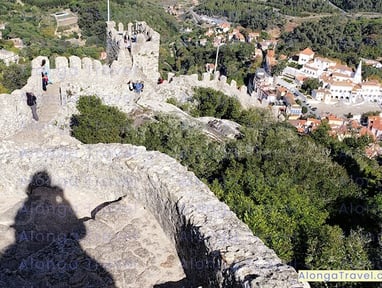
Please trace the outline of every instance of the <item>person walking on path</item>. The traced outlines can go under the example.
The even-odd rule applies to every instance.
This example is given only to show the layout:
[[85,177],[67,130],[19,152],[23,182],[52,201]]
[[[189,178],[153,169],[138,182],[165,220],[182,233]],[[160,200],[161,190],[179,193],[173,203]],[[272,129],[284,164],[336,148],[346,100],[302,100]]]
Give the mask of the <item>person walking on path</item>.
[[27,92],[26,94],[27,98],[27,105],[31,107],[33,119],[37,121],[39,120],[37,113],[37,104],[36,100],[37,100],[36,96],[31,92]]
[[46,62],[45,58],[44,60],[43,58],[41,65],[41,71],[44,76],[46,76],[47,84],[52,84],[52,82],[50,78],[50,73],[49,62]]
[[43,91],[47,91],[48,79],[47,73],[45,71],[45,75],[42,71],[42,87]]

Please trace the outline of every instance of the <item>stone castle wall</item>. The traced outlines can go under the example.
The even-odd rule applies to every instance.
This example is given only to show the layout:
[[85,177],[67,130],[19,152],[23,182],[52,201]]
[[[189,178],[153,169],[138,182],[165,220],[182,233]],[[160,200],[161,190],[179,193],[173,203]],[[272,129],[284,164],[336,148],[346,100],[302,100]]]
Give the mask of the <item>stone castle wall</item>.
[[158,152],[147,152],[143,147],[115,144],[80,145],[72,147],[29,149],[22,147],[16,147],[12,144],[0,143],[0,157],[3,162],[4,171],[0,175],[0,190],[3,197],[20,194],[22,196],[33,174],[38,171],[46,170],[51,176],[52,184],[60,187],[65,191],[94,194],[97,198],[112,201],[124,195],[130,195],[142,203],[155,216],[170,240],[175,244],[186,274],[193,287],[263,287],[297,288],[308,287],[297,282],[297,274],[294,269],[282,263],[275,253],[250,231],[225,204],[219,201],[208,188],[184,167],[171,158]]
[[[158,152],[146,152],[144,148],[127,145],[79,145],[75,147],[38,148],[17,147],[12,143],[0,142],[0,157],[3,167],[0,177],[0,192],[22,193],[29,180],[30,175],[45,169],[50,172],[54,183],[66,190],[77,190],[86,193],[95,193],[106,201],[112,201],[123,195],[131,195],[142,203],[146,203],[148,209],[155,215],[170,239],[174,242],[188,278],[194,286],[213,287],[310,287],[298,283],[296,270],[282,263],[275,253],[250,231],[225,204],[220,202],[204,184],[173,159]],[[55,83],[60,83],[63,93],[72,89],[74,94],[100,94],[106,104],[120,106],[127,105],[133,93],[127,92],[126,81],[133,76],[156,81],[155,74],[158,68],[141,66],[157,59],[156,46],[159,50],[159,37],[154,34],[144,36],[151,37],[149,42],[138,39],[138,43],[145,44],[131,49],[141,64],[134,63],[130,67],[126,59],[120,57],[109,66],[95,60],[73,56],[67,58],[58,56],[55,60],[55,68],[50,70],[50,79]],[[30,109],[25,102],[25,91],[31,91],[41,98],[41,61],[47,57],[38,57],[32,61],[32,74],[26,86],[10,95],[0,95],[0,139],[13,134],[32,121]],[[228,84],[225,77],[213,78],[205,73],[200,81],[196,75],[174,77],[172,82],[159,85],[147,83],[144,96],[160,97],[156,90],[167,89],[169,93],[177,88],[186,86],[209,87],[219,90],[242,101],[247,98],[246,87],[237,88],[235,81]]]
[[82,59],[76,56],[64,57],[56,57],[54,66],[49,61],[48,57],[40,56],[32,61],[32,74],[27,83],[21,90],[14,91],[11,95],[0,95],[2,116],[8,115],[1,124],[0,139],[13,134],[31,122],[29,108],[26,104],[25,91],[34,92],[37,97],[38,106],[43,104],[41,77],[42,70],[41,65],[42,60],[46,59],[46,65],[55,67],[49,70],[49,78],[54,83],[59,83],[63,105],[71,101],[73,108],[80,95],[98,95],[105,104],[117,106],[124,112],[130,112],[131,104],[136,100],[137,94],[128,89],[127,81],[145,80],[145,92],[142,96],[148,99],[154,99],[158,101],[164,101],[168,98],[173,97],[180,99],[184,97],[184,90],[189,95],[193,94],[192,87],[203,87],[215,89],[239,100],[246,109],[258,105],[257,99],[247,94],[245,85],[239,88],[234,80],[228,83],[226,77],[204,73],[202,79],[198,80],[198,75],[185,75],[177,77],[170,76],[173,80],[169,84],[167,80],[164,84],[156,85],[156,81],[151,81],[140,70],[133,67],[124,66],[119,60],[110,65],[104,64],[100,61],[86,57]]
[[[109,105],[115,105],[126,111],[127,104],[135,100],[136,94],[128,90],[127,81],[144,80],[146,93],[142,94],[144,98],[152,98],[158,100],[164,100],[171,97],[180,98],[182,94],[177,89],[189,89],[188,94],[192,94],[192,87],[202,87],[215,89],[239,100],[245,108],[258,106],[258,102],[256,98],[247,94],[247,86],[238,87],[233,79],[229,84],[225,76],[214,75],[209,73],[204,73],[201,80],[196,74],[192,75],[184,75],[176,77],[169,75],[169,79],[172,78],[171,84],[168,80],[164,84],[156,85],[156,79],[151,79],[139,69],[134,67],[125,66],[122,60],[113,61],[112,65],[102,64],[101,61],[92,59],[86,57],[82,59],[76,56],[67,57],[55,57],[55,62],[54,69],[50,69],[50,77],[53,83],[60,83],[63,94],[86,95],[99,95],[105,103]],[[49,59],[40,56],[32,61],[32,75],[25,89],[41,91],[41,60],[45,59],[49,66]]]
[[25,93],[21,90],[16,90],[9,94],[0,94],[0,140],[7,137],[15,134],[16,132],[25,127],[32,122],[31,109],[27,106],[26,101],[26,97]]
[[126,31],[122,23],[118,23],[118,31],[114,22],[110,20],[107,24],[107,51],[109,62],[110,63],[116,60],[124,66],[136,69],[142,72],[149,79],[156,81],[159,77],[159,58],[160,34],[155,31],[144,22],[129,23]]

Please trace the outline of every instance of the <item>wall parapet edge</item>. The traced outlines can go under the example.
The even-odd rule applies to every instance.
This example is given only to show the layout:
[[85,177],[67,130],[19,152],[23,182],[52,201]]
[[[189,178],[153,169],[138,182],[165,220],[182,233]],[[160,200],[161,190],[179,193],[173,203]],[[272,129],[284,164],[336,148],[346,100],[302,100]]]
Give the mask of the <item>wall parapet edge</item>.
[[[144,147],[138,147],[130,145],[114,144],[79,145],[60,149],[52,148],[28,149],[0,144],[0,155],[12,169],[5,169],[3,177],[16,183],[0,183],[0,190],[8,191],[12,188],[19,193],[23,193],[21,188],[29,182],[22,178],[42,169],[52,172],[52,182],[64,189],[70,188],[79,191],[88,191],[107,201],[111,201],[125,195],[130,195],[145,205],[156,218],[169,238],[176,246],[188,280],[195,287],[255,287],[304,288],[310,286],[297,282],[297,272],[291,267],[282,263],[273,250],[269,249],[258,237],[254,236],[247,226],[237,218],[227,205],[219,201],[208,188],[189,171],[172,158],[159,152],[147,152]],[[20,157],[27,159],[30,165],[23,165]],[[11,177],[16,169],[20,170],[19,176]],[[77,175],[88,175],[81,178]]]

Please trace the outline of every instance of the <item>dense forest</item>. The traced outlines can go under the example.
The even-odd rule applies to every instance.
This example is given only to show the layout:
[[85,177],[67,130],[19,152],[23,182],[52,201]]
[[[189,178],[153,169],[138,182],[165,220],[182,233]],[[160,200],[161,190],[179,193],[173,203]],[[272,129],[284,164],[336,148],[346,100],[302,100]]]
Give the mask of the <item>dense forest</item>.
[[[270,15],[276,15],[269,12],[275,9],[283,15],[300,16],[307,16],[311,14],[324,13],[338,13],[340,10],[329,4],[329,1],[315,0],[270,0],[266,1],[258,0],[233,1],[225,0],[218,0],[212,1],[206,0],[202,0],[197,7],[196,11],[208,15],[223,16],[234,22],[240,22],[247,18],[250,14],[254,17],[253,22],[259,22],[266,23],[267,27],[272,26],[272,22],[266,19],[261,15],[264,11],[268,11],[269,15],[265,18],[271,18]],[[382,12],[382,2],[379,0],[332,0],[331,2],[339,8],[351,12]]]
[[[311,13],[324,13],[337,12],[333,7],[329,5],[327,1],[315,0],[266,0],[267,5],[280,9],[280,13],[288,15],[302,16],[307,15]],[[257,1],[260,3],[263,1]]]
[[316,22],[306,22],[297,27],[291,32],[282,34],[280,43],[277,47],[278,52],[290,54],[308,47],[310,47],[319,54],[325,56],[330,56],[344,61],[349,64],[354,65],[359,62],[359,57],[375,59],[382,56],[382,34],[379,32],[382,31],[382,18],[376,19],[368,19],[362,18],[358,19],[354,19],[335,17],[325,17]]
[[[216,58],[217,48],[212,46],[211,39],[206,46],[199,45],[199,36],[204,32],[200,30],[196,30],[191,34],[187,34],[177,38],[167,50],[161,48],[160,63],[160,67],[163,73],[174,72],[181,75],[186,74],[198,74],[200,75],[206,71],[205,67],[206,63],[215,63]],[[237,81],[238,85],[243,85],[250,74],[254,73],[256,68],[261,65],[261,61],[254,61],[253,56],[254,50],[252,45],[238,41],[228,43],[219,48],[218,67],[221,74],[227,76],[229,80],[233,80]]]
[[331,2],[344,10],[354,12],[362,11],[377,12],[382,12],[382,1],[378,0],[331,0]]
[[255,29],[264,29],[282,25],[283,21],[280,14],[299,16],[306,16],[312,13],[323,13],[336,12],[337,10],[330,6],[327,1],[317,0],[279,0],[263,1],[259,0],[253,1],[249,0],[241,1],[217,0],[214,1],[202,0],[196,8],[195,11],[202,14],[213,16],[221,16],[226,17],[230,21],[242,24],[244,26]]
[[220,0],[218,1],[201,1],[199,5],[195,9],[196,13],[212,16],[217,16],[226,17],[228,21],[241,24],[245,27],[256,29],[265,29],[283,25],[284,23],[279,14],[270,7],[262,5],[255,5],[250,1],[232,1]]
[[[241,124],[241,137],[221,143],[210,139],[187,122],[168,115],[156,115],[153,120],[134,128],[127,115],[114,108],[105,106],[94,96],[81,98],[78,105],[79,114],[72,117],[72,134],[83,143],[113,142],[143,145],[148,149],[161,151],[177,159],[208,184],[217,197],[228,204],[235,213],[270,247],[286,262],[299,269],[380,269],[380,258],[381,206],[382,172],[380,164],[363,156],[363,148],[372,140],[366,137],[348,139],[342,143],[327,134],[328,126],[324,124],[310,136],[299,137],[294,128],[287,124],[274,122],[266,110],[243,110],[236,100],[213,90],[199,88],[190,101],[192,114],[196,116],[214,116],[234,120]],[[355,282],[341,287],[372,287]],[[327,287],[337,287],[329,283]]]
[[22,6],[11,2],[4,2],[0,10],[0,21],[5,22],[7,26],[3,32],[3,40],[1,40],[0,45],[5,45],[5,40],[18,37],[23,40],[25,47],[20,50],[20,55],[28,61],[39,55],[44,55],[48,56],[57,55],[67,55],[90,56],[98,59],[100,49],[94,46],[89,45],[81,47],[70,43],[66,38],[60,39],[55,35],[56,24],[54,18],[49,14],[59,11],[56,9],[46,11],[43,4],[41,7],[26,5]]

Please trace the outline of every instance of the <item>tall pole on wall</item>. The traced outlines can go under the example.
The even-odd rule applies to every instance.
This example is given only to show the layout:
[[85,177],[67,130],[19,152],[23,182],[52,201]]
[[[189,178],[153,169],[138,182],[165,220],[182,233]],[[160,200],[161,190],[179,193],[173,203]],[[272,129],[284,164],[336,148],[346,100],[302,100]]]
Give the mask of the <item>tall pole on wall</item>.
[[215,60],[214,75],[216,73],[217,65],[219,50],[220,46],[220,42],[217,47],[216,56]]
[[219,43],[217,47],[215,62],[214,73],[215,75],[216,71],[218,62],[218,58],[219,50],[220,46],[222,46],[226,43],[223,42],[221,43]]
[[110,0],[107,0],[107,20],[109,23],[110,19]]

